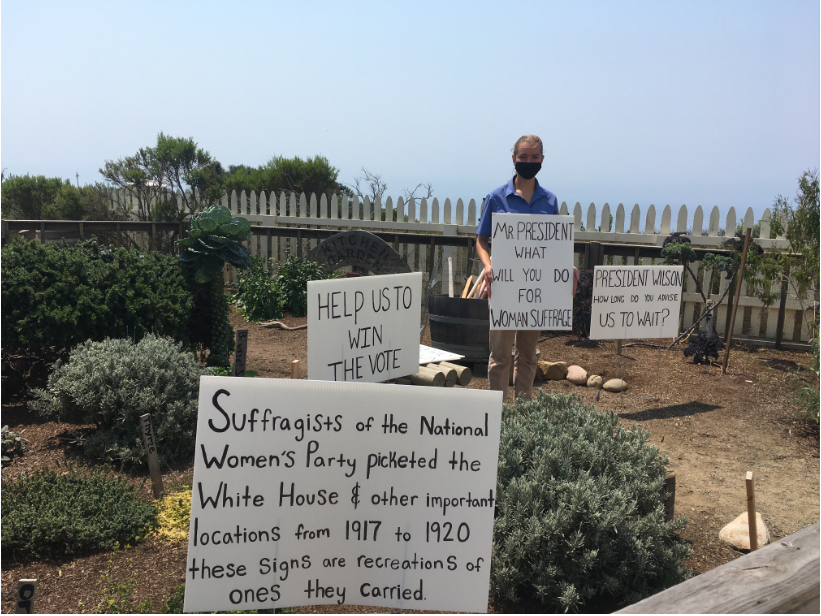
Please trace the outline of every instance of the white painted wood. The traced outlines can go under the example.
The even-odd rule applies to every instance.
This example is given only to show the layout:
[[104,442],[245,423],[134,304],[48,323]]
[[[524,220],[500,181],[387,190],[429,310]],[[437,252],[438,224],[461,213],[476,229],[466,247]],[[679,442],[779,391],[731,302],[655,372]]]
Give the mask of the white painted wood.
[[310,218],[317,218],[317,201],[315,193],[311,193],[309,206]]
[[464,205],[463,201],[460,197],[457,201],[454,224],[458,224],[459,225],[464,224]]
[[429,219],[428,218],[428,210],[427,199],[423,198],[420,204],[420,208],[419,217],[420,223],[427,223]]
[[239,205],[239,213],[242,217],[249,214],[248,207],[248,201],[246,193],[243,189],[240,194]]
[[559,209],[559,213],[562,215],[569,215],[569,211],[568,208],[567,203],[563,201]]
[[742,233],[745,233],[747,228],[754,229],[754,214],[752,208],[749,206],[745,213],[743,221],[743,226]]
[[415,222],[417,218],[416,213],[417,215],[416,208],[416,201],[413,197],[408,200],[407,205],[407,214],[409,223]]
[[474,199],[471,199],[468,206],[468,216],[467,225],[472,226],[477,224],[476,213],[476,203]]
[[345,220],[349,219],[350,212],[350,208],[349,199],[347,195],[343,195],[340,206],[340,219]]
[[631,212],[631,216],[630,227],[629,233],[634,234],[640,234],[640,221],[641,213],[639,205],[635,204]]
[[259,200],[258,206],[260,215],[270,215],[268,208],[268,204],[265,191],[260,191]]
[[655,223],[656,215],[655,208],[653,204],[651,204],[647,211],[645,223],[645,227],[644,234],[655,234]]
[[618,207],[616,211],[615,222],[613,232],[619,234],[624,233],[625,213],[625,209],[622,203],[619,203]]
[[662,213],[661,226],[659,235],[667,237],[670,233],[671,223],[671,209],[669,204],[667,204],[664,209]]
[[320,200],[319,213],[320,218],[328,218],[328,207],[327,196],[323,193]]
[[610,208],[609,203],[605,203],[602,209],[601,219],[600,226],[600,232],[605,233],[610,233],[612,230],[610,223]]
[[361,213],[359,199],[358,195],[353,195],[352,202],[350,214],[350,218],[353,220],[361,220]]
[[777,237],[780,239],[785,238],[789,225],[789,219],[787,213],[783,210],[780,215],[781,224],[783,233]]
[[[397,201],[396,210],[396,222],[401,223],[405,222],[406,211],[406,207],[404,199],[400,196]],[[390,220],[393,220],[392,216]]]
[[[363,199],[363,215],[362,219],[366,221],[373,221],[373,211],[372,204],[370,200],[368,195],[365,195]],[[379,195],[374,199],[376,199],[377,203],[381,206],[381,201]]]
[[730,207],[726,218],[725,229],[725,237],[729,238],[735,236],[737,223],[736,222],[736,213],[734,207]]
[[237,216],[241,214],[240,213],[238,201],[237,194],[234,189],[231,194],[231,204],[230,208],[233,216]]
[[450,199],[446,197],[443,210],[444,218],[442,222],[447,225],[452,224],[452,208]]
[[769,208],[765,208],[759,223],[760,229],[760,238],[765,239],[769,239],[770,235],[771,227],[770,220],[771,222],[771,213]]
[[591,232],[596,232],[596,208],[595,204],[591,202],[588,207],[586,221],[586,231]]
[[434,198],[431,207],[431,222],[437,224],[441,223],[440,214],[440,210],[439,205],[438,198]]
[[249,215],[257,215],[259,214],[257,198],[256,192],[252,190],[249,196]]
[[288,204],[288,216],[293,217],[298,217],[297,208],[297,198],[295,192],[291,192]]
[[709,224],[708,235],[713,237],[718,236],[719,229],[720,223],[720,216],[719,211],[717,206],[714,206],[711,212],[710,217]]
[[[385,221],[389,222],[394,220],[393,216],[394,210],[394,206],[392,198],[388,197],[385,203]],[[381,217],[381,211],[382,207],[381,206],[377,208],[376,207],[374,219],[378,221]],[[402,221],[397,220],[398,223]]]
[[695,237],[701,237],[703,232],[703,210],[700,204],[696,209],[694,214],[693,223],[692,235]]
[[[686,205],[683,204],[680,209],[678,214],[676,228],[676,232],[681,232],[683,233],[687,231],[687,225],[688,213]],[[698,235],[694,228],[692,233],[689,235]]]
[[299,201],[299,216],[304,218],[308,216],[307,207],[307,200],[304,192],[300,194]]
[[577,202],[574,207],[574,213],[573,211],[574,219],[574,231],[577,232],[581,231],[582,227],[582,210],[579,202]]

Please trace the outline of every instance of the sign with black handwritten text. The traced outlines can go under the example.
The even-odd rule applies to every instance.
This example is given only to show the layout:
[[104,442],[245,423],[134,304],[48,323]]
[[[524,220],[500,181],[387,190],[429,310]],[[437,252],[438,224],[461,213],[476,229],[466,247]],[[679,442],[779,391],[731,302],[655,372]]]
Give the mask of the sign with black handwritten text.
[[678,335],[683,282],[683,266],[596,266],[594,270],[590,339],[646,339],[673,338]]
[[186,566],[185,611],[265,609],[307,605],[346,604],[417,610],[487,612],[487,608],[502,402],[501,392],[281,379],[243,379],[205,376],[201,378],[190,532]]
[[490,301],[490,330],[568,330],[572,329],[573,241],[574,216],[554,215],[494,214],[492,220],[492,293]]
[[314,281],[307,283],[308,311],[308,379],[350,382],[381,382],[419,372],[419,326],[422,304],[422,273],[400,274]]

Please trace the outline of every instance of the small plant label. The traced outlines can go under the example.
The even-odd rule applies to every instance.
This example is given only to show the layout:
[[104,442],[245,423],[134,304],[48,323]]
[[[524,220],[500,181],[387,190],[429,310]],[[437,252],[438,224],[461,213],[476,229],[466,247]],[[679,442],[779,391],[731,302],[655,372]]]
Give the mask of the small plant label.
[[201,378],[191,520],[186,570],[185,611],[265,609],[307,605],[346,604],[417,610],[487,612],[487,608],[502,400],[500,392],[280,379],[238,379],[208,376]]
[[237,329],[236,334],[235,357],[233,375],[236,377],[242,377],[245,375],[247,350],[248,329]]
[[574,216],[561,215],[494,214],[492,238],[492,278],[490,306],[490,330],[568,330],[572,329]]
[[594,268],[593,293],[592,297],[590,339],[647,339],[672,338],[678,336],[683,283],[683,266],[598,266]]
[[401,274],[315,281],[307,283],[308,309],[308,379],[315,380],[376,383],[416,373],[419,365],[419,326],[422,304],[422,273]]

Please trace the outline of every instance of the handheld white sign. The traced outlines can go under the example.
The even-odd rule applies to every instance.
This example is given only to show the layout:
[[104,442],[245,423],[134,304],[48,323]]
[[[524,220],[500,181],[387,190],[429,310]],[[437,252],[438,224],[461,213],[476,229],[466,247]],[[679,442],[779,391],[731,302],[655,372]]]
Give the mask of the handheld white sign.
[[307,283],[308,349],[308,379],[315,380],[346,381],[375,383],[416,373],[419,365],[419,326],[422,304],[422,273],[400,274],[314,281]]
[[429,363],[437,363],[443,361],[457,361],[464,358],[464,356],[453,353],[440,349],[420,344],[420,352],[419,361],[420,365],[425,365]]
[[185,611],[239,610],[327,604],[348,604],[419,610],[486,612],[487,607],[502,401],[501,392],[281,379],[250,379],[201,377],[190,533],[186,566]]
[[596,266],[594,270],[590,339],[644,339],[673,338],[678,335],[683,277],[683,266]]
[[493,275],[490,304],[490,330],[568,330],[572,329],[573,241],[574,216],[553,215],[493,214],[492,255],[492,269]]

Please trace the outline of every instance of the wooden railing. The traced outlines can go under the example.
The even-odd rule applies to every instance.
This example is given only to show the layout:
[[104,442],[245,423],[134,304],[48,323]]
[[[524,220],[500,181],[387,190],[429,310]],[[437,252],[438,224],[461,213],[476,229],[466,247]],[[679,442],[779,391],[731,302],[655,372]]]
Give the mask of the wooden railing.
[[633,614],[644,613],[809,613],[818,614],[821,609],[819,601],[819,523],[798,532],[659,593],[615,613]]

